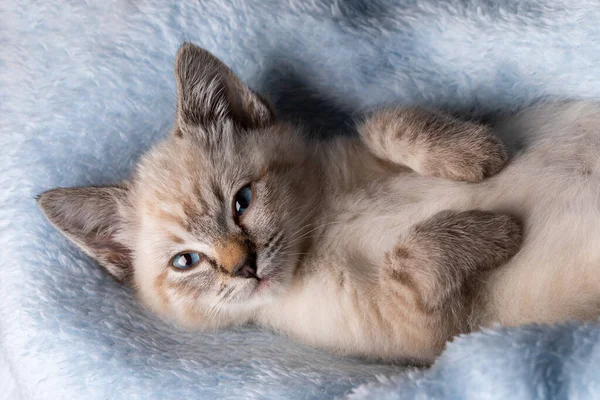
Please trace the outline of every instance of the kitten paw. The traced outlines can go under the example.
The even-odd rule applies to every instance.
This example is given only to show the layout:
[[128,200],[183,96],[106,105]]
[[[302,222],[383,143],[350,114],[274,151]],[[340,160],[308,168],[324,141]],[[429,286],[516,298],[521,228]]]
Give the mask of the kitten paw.
[[513,215],[480,210],[469,210],[464,212],[448,211],[442,211],[415,227],[412,232],[412,240],[420,245],[436,264],[448,264],[454,261],[463,268],[471,268],[472,271],[496,268],[504,264],[516,254],[521,247],[523,239],[523,230],[521,222]]
[[497,173],[504,167],[508,158],[502,143],[487,126],[475,122],[458,120],[450,115],[413,107],[412,108],[384,109],[374,114],[357,127],[363,143],[378,158],[408,167],[422,175],[462,181],[477,182]]
[[472,274],[499,267],[509,261],[520,249],[523,237],[521,222],[511,215],[478,210],[471,210],[463,212],[442,211],[412,228],[407,236],[400,239],[395,249],[387,255],[388,277],[413,293],[417,304],[423,311],[440,309],[453,298],[460,298],[460,289]]
[[477,182],[496,174],[504,167],[508,160],[508,156],[501,141],[492,134],[487,127],[468,123],[460,124],[461,128],[444,137],[446,143],[440,146],[436,146],[435,154],[422,164],[422,175],[439,177],[458,181]]

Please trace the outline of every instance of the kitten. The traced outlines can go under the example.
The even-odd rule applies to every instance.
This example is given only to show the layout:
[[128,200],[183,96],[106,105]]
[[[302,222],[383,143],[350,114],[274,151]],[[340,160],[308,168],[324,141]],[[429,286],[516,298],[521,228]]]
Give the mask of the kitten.
[[[507,156],[500,141],[486,127],[417,108],[381,110],[358,125],[358,137],[340,137],[324,143],[309,138],[293,126],[277,121],[269,104],[240,81],[221,61],[193,44],[184,44],[177,54],[175,69],[178,93],[177,118],[172,135],[154,147],[142,158],[132,178],[116,186],[58,189],[47,191],[37,201],[51,222],[118,279],[131,285],[143,303],[165,318],[190,328],[211,329],[254,322],[305,342],[343,353],[380,359],[431,362],[451,337],[497,321],[506,325],[596,318],[600,310],[600,178],[600,107],[583,103],[552,105],[522,115],[503,126],[511,136],[523,134],[525,150],[503,169]],[[523,228],[513,215],[525,221]]]

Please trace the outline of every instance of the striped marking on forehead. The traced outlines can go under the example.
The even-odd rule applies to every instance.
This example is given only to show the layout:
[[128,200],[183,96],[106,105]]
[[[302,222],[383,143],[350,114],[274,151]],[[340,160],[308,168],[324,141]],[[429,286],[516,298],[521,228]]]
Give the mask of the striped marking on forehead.
[[[147,212],[158,226],[162,220],[177,225],[192,236],[178,234],[182,239],[197,238],[202,241],[211,242],[225,235],[233,222],[232,193],[239,189],[235,186],[245,184],[244,179],[248,174],[239,168],[229,168],[230,160],[223,154],[211,156],[201,151],[191,151],[189,146],[184,148],[171,149],[171,153],[159,165],[152,165],[151,172],[145,175],[139,191],[142,200],[148,205]],[[178,161],[173,164],[174,158]]]
[[213,181],[204,185],[199,182],[192,185],[189,190],[181,188],[181,185],[173,185],[173,188],[161,188],[162,190],[154,190],[147,194],[143,202],[144,208],[148,214],[156,218],[178,224],[191,232],[198,229],[198,221],[202,220],[206,222],[212,219],[215,220],[221,217],[225,208],[225,204],[223,192],[217,182]]

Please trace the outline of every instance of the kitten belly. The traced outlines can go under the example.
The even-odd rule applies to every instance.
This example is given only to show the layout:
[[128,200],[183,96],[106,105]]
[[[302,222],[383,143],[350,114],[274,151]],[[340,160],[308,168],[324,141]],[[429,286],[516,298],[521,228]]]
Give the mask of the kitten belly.
[[597,318],[600,313],[600,133],[594,131],[600,122],[597,117],[591,127],[571,122],[566,125],[583,131],[561,130],[562,137],[547,131],[548,142],[538,141],[530,150],[512,160],[500,174],[479,184],[471,184],[424,178],[411,174],[376,182],[380,190],[373,190],[375,184],[338,201],[332,213],[338,216],[310,260],[313,273],[300,285],[259,318],[261,324],[285,333],[306,343],[350,354],[393,360],[409,357],[422,361],[431,360],[441,349],[435,325],[427,332],[410,330],[412,314],[402,313],[400,302],[391,297],[386,299],[388,308],[373,300],[378,297],[377,272],[382,265],[385,255],[412,226],[443,210],[479,209],[514,214],[524,222],[524,242],[520,251],[507,263],[485,277],[471,317],[473,329],[496,322],[509,326],[535,322],[546,323]]
[[528,138],[533,138],[525,154],[517,158],[498,176],[481,184],[477,189],[476,202],[483,208],[510,212],[521,217],[525,224],[524,244],[520,252],[507,264],[490,275],[483,290],[483,303],[476,321],[485,325],[497,322],[511,326],[533,322],[548,323],[570,320],[590,320],[600,316],[600,111],[596,105],[584,103],[574,103],[566,105],[552,106],[525,114],[508,125]]
[[421,362],[428,362],[436,357],[448,337],[443,337],[443,328],[432,326],[430,331],[415,331],[412,327],[418,315],[405,312],[400,301],[388,297],[384,305],[378,298],[377,272],[381,267],[385,255],[412,226],[445,209],[464,210],[477,208],[513,214],[522,218],[525,226],[524,246],[511,261],[486,277],[480,302],[473,307],[472,330],[496,322],[509,326],[535,322],[555,322],[570,319],[591,319],[600,314],[600,179],[582,181],[558,172],[540,173],[537,157],[521,158],[495,178],[477,185],[459,183],[409,179],[399,184],[403,190],[391,197],[402,206],[386,206],[365,198],[371,212],[361,209],[347,215],[348,221],[331,229],[313,260],[315,273],[261,317],[261,324],[313,345],[346,354],[359,355],[382,360],[400,360],[409,358]]
[[[514,326],[532,322],[549,323],[570,320],[583,320],[597,317],[600,313],[600,177],[597,172],[584,177],[558,170],[548,173],[535,172],[538,160],[530,159],[516,165],[503,176],[499,176],[495,186],[481,202],[482,208],[495,209],[511,212],[521,217],[525,224],[525,234],[522,249],[509,263],[490,274],[483,289],[481,313],[474,319],[484,325],[498,322],[504,325]],[[508,184],[523,183],[515,189],[508,189]]]

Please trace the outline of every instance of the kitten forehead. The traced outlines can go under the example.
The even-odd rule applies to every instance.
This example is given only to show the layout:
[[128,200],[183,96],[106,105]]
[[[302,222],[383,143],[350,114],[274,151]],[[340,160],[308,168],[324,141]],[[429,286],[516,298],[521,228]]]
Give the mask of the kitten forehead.
[[203,234],[217,234],[222,228],[220,215],[224,212],[225,195],[223,186],[214,172],[216,167],[202,154],[201,150],[194,151],[194,146],[187,147],[167,142],[156,147],[150,153],[140,164],[137,174],[134,189],[134,201],[138,210],[149,217],[167,223],[176,224],[188,232],[193,233],[202,227]]
[[190,241],[190,237],[208,240],[215,239],[227,233],[227,224],[224,214],[225,206],[218,195],[211,191],[209,186],[206,190],[199,192],[194,191],[188,192],[172,192],[159,186],[144,190],[145,194],[141,197],[140,210],[146,217],[154,221],[157,227],[163,227],[170,228],[170,232],[173,236],[168,238],[174,241]]
[[[133,200],[138,209],[154,218],[178,224],[191,233],[215,237],[226,233],[231,211],[231,202],[234,195],[240,188],[251,181],[262,177],[268,171],[281,173],[283,166],[299,163],[294,158],[302,158],[302,144],[298,142],[297,131],[294,140],[290,140],[291,135],[287,134],[285,126],[275,126],[271,128],[255,131],[241,131],[232,124],[225,124],[220,127],[196,128],[204,131],[198,133],[198,137],[187,135],[181,138],[174,135],[152,148],[140,162],[134,180]],[[206,135],[212,136],[207,140]]]

